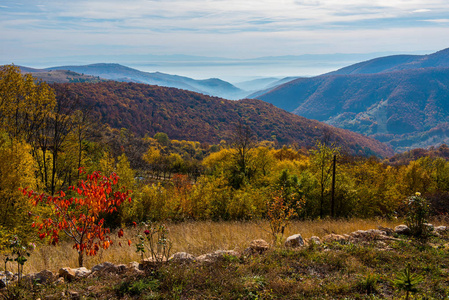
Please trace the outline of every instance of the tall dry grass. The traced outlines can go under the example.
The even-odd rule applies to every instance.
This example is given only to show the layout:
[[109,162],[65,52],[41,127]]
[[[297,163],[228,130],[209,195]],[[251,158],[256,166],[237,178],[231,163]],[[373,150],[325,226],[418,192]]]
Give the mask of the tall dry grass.
[[[198,255],[221,249],[242,251],[248,246],[251,240],[258,239],[264,239],[272,242],[272,238],[267,221],[228,222],[196,221],[190,222],[168,224],[169,236],[173,243],[172,253],[180,251]],[[314,235],[321,237],[329,233],[344,234],[358,230],[375,229],[380,225],[393,228],[401,222],[396,220],[390,221],[381,219],[377,220],[332,220],[299,221],[292,222],[286,229],[284,237],[297,233],[301,234],[305,239]],[[24,269],[24,273],[38,272],[44,269],[55,271],[64,266],[77,267],[77,252],[73,249],[71,241],[63,241],[57,246],[42,244],[38,246],[26,263]],[[88,268],[106,261],[114,263],[127,263],[140,260],[140,256],[136,251],[138,228],[126,228],[124,237],[120,239],[114,237],[114,244],[107,250],[100,250],[96,256],[86,257],[84,265]],[[130,246],[126,243],[129,238],[133,242]],[[121,240],[122,246],[117,245]],[[9,268],[13,267],[12,263]]]

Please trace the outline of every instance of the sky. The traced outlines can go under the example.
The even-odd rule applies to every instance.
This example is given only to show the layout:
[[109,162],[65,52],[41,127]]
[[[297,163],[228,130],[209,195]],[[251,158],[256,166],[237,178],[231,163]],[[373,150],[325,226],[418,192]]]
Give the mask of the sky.
[[[163,71],[173,73],[189,73],[196,77],[228,77],[235,73],[251,76],[317,75],[321,72],[329,71],[366,57],[374,57],[379,54],[395,54],[400,53],[427,54],[449,47],[449,1],[445,0],[128,0],[89,0],[85,1],[27,0],[0,0],[0,64],[11,63],[33,67],[48,67],[58,65],[110,62],[120,63],[147,71]],[[273,59],[263,66],[253,63],[252,58],[297,55],[315,54],[309,61],[294,59],[290,62]],[[347,56],[343,59],[338,54],[353,54],[353,59]],[[178,55],[198,56],[193,58]]]

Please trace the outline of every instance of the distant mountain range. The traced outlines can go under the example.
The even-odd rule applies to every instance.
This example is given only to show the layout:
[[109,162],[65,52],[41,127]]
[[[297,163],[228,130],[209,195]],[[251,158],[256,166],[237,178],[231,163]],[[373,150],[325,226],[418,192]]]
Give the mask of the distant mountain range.
[[106,79],[124,82],[132,82],[171,87],[192,91],[209,95],[217,96],[229,99],[238,99],[245,96],[247,92],[240,89],[229,83],[219,79],[214,78],[203,80],[197,80],[190,78],[176,75],[172,75],[158,72],[151,73],[141,71],[118,64],[114,64],[98,63],[100,64],[95,64],[80,66],[61,66],[48,68],[45,70],[69,70],[74,72],[96,76]]
[[127,128],[136,134],[142,136],[146,134],[151,136],[158,132],[166,132],[171,139],[182,139],[213,143],[217,143],[232,136],[237,124],[241,122],[249,127],[259,140],[267,140],[274,141],[280,144],[295,143],[302,147],[312,147],[317,139],[327,139],[331,142],[335,142],[346,151],[356,154],[388,156],[393,154],[392,149],[378,141],[349,131],[333,127],[317,121],[307,119],[287,112],[263,101],[250,99],[234,101],[213,97],[185,90],[135,83],[126,83],[111,81],[94,83],[71,83],[62,85],[78,96],[81,106],[88,107],[97,120],[108,124],[114,128]]
[[397,151],[402,151],[418,147],[422,147],[449,142],[449,48],[429,55],[397,55],[378,58],[352,65],[320,76],[309,78],[300,78],[281,85],[257,97],[257,98],[304,117],[319,120],[335,126],[367,135],[388,143]]

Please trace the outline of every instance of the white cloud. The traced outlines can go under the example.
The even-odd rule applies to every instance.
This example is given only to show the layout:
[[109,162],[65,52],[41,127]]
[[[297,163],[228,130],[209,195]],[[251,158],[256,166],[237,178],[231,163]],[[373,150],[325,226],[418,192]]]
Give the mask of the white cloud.
[[[0,52],[3,57],[15,57],[19,55],[70,55],[80,53],[96,54],[110,52],[124,52],[128,49],[142,53],[167,54],[181,53],[212,56],[253,57],[268,55],[278,55],[316,53],[438,50],[445,47],[444,40],[449,32],[445,16],[449,14],[449,3],[445,0],[243,0],[114,0],[46,1],[40,0],[17,1],[6,1],[0,22]],[[28,49],[23,49],[23,45],[27,45]]]
[[449,19],[430,19],[426,20],[423,20],[423,21],[435,23],[449,23]]

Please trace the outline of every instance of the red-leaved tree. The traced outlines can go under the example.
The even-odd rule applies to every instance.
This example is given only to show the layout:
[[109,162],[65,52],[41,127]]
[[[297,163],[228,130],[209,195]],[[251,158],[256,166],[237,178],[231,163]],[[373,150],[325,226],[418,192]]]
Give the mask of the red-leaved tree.
[[[94,256],[100,248],[107,249],[112,243],[109,235],[111,229],[103,227],[104,223],[104,219],[99,217],[101,213],[113,213],[125,200],[132,201],[128,194],[131,192],[122,188],[114,192],[113,189],[117,184],[119,177],[114,173],[108,177],[102,175],[98,172],[94,172],[87,175],[87,180],[80,180],[77,186],[71,186],[68,190],[77,196],[68,198],[62,190],[57,196],[52,196],[44,194],[39,194],[31,190],[24,189],[23,193],[30,199],[32,204],[36,207],[40,203],[45,203],[51,207],[51,214],[48,218],[35,215],[36,219],[32,226],[37,228],[41,239],[48,237],[51,244],[56,245],[59,241],[61,232],[63,232],[75,242],[73,248],[78,251],[78,263],[81,268],[84,262],[84,254]],[[123,231],[121,228],[118,233],[119,237],[123,236]]]

